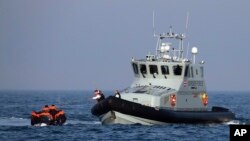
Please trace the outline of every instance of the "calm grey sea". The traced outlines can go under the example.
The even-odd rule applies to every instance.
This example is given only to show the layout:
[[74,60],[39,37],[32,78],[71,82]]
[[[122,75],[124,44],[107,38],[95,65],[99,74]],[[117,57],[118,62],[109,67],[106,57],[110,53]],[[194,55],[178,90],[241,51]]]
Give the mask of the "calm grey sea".
[[[221,141],[229,140],[229,124],[250,124],[250,92],[209,92],[209,106],[222,106],[231,109],[236,115],[236,119],[230,122],[221,124],[171,124],[162,126],[160,125],[149,126],[139,125],[102,125],[96,117],[90,114],[91,107],[97,102],[92,100],[92,91],[0,91],[0,140],[22,141],[25,140],[37,140],[41,141],[50,140],[56,141],[67,140],[172,140],[188,140],[192,141],[197,140],[223,140]],[[68,119],[64,126],[57,126],[35,127],[30,126],[30,114],[32,110],[39,111],[45,104],[55,104],[59,108],[64,110]],[[110,95],[112,91],[104,91],[106,95]]]

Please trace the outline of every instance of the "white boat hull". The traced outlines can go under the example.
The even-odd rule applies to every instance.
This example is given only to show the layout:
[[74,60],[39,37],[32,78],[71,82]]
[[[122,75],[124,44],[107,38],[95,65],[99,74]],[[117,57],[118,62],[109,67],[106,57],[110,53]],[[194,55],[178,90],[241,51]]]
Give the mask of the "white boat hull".
[[155,120],[151,120],[147,119],[134,116],[123,114],[119,112],[115,111],[111,111],[109,112],[104,114],[100,116],[100,120],[104,125],[107,124],[136,124],[149,125],[160,124],[158,125],[168,124],[168,123],[156,121]]

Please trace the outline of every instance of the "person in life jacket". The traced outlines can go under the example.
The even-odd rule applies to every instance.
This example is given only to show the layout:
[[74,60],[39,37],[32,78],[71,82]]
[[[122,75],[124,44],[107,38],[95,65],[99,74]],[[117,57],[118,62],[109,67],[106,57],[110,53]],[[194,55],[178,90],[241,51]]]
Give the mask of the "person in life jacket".
[[121,96],[118,90],[116,90],[115,93],[115,97],[117,98],[121,98]]
[[56,114],[55,116],[55,120],[58,124],[59,122],[59,125],[63,124],[66,120],[66,116],[63,110],[59,110]]
[[45,105],[42,110],[42,112],[49,112],[49,106],[47,105]]
[[105,97],[103,93],[102,94],[101,90],[95,90],[94,93],[95,96],[91,99],[96,99],[97,101],[98,102],[99,102],[105,99]]
[[40,122],[40,114],[35,111],[32,111],[31,116],[31,125],[33,125],[39,122]]
[[54,105],[48,106],[49,109],[49,112],[52,116],[54,121],[56,119],[55,116],[58,112],[58,110],[56,106]]
[[57,107],[54,105],[48,106],[49,108],[49,110],[57,110]]
[[43,117],[43,116],[48,118],[48,120],[53,120],[53,118],[51,114],[47,111],[45,112],[43,112],[39,114],[39,117]]
[[47,105],[45,105],[42,110],[40,114],[39,115],[40,119],[42,123],[51,123],[53,121],[53,117],[49,112],[49,106]]
[[37,111],[32,111],[31,115],[36,118],[39,118],[39,113],[35,112]]

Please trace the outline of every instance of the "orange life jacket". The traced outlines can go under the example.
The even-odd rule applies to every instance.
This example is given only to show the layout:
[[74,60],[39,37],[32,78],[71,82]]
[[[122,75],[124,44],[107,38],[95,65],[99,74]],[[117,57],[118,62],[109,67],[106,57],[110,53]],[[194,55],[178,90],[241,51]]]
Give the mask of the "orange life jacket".
[[51,106],[53,105],[49,106],[49,110],[57,110],[56,106]]
[[56,119],[62,115],[64,115],[65,114],[63,110],[59,111],[55,116],[55,120]]
[[31,115],[34,117],[35,117],[39,118],[39,114],[35,113],[37,112],[32,111]]
[[42,111],[47,112],[50,110],[49,107],[44,107],[42,110]]
[[40,116],[46,116],[50,118],[51,119],[53,119],[52,115],[50,113],[46,112],[43,112],[38,115]]

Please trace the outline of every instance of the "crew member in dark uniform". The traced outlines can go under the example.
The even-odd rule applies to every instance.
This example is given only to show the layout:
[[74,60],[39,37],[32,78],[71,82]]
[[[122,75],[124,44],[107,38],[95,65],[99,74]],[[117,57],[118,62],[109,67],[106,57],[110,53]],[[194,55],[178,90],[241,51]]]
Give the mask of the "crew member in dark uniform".
[[105,97],[103,93],[102,94],[101,90],[96,90],[94,91],[95,97],[92,98],[97,100],[97,102],[99,102],[105,99]]
[[115,97],[117,98],[121,98],[121,96],[118,90],[116,90],[115,93]]

